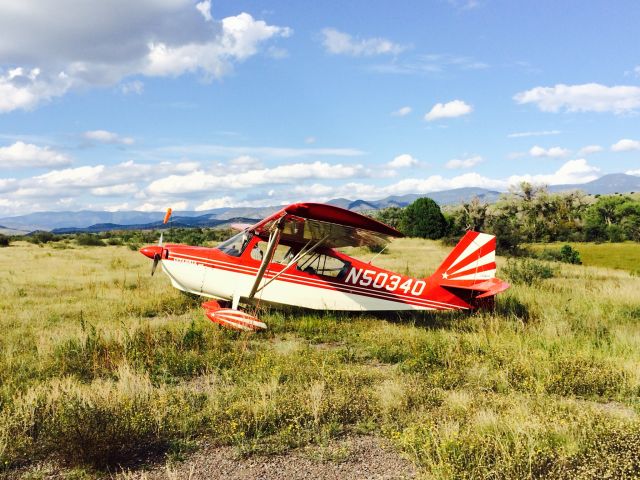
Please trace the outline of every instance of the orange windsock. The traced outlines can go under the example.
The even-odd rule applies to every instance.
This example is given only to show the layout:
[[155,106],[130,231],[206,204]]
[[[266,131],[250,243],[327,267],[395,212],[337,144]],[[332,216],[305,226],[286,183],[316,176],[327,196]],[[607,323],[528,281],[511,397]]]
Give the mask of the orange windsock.
[[163,222],[163,224],[166,224],[169,220],[172,213],[172,209],[170,208],[168,208],[165,216]]

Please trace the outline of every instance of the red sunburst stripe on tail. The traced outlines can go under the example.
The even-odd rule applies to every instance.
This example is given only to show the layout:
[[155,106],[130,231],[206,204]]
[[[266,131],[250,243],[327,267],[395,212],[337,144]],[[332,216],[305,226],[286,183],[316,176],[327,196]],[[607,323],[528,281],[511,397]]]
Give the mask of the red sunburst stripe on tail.
[[465,277],[469,275],[472,275],[487,271],[494,270],[496,269],[496,265],[494,261],[490,263],[473,268],[452,274],[448,275],[448,279],[455,279],[461,277]]
[[454,273],[460,272],[462,270],[466,267],[481,259],[487,255],[489,255],[495,251],[496,240],[493,238],[483,245],[477,249],[469,253],[466,257],[461,259],[456,263],[449,267],[447,271]]

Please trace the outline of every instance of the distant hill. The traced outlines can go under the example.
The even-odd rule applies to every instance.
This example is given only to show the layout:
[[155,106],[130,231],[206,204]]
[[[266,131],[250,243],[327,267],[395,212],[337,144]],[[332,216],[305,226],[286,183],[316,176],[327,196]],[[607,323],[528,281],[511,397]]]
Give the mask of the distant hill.
[[209,215],[205,215],[200,217],[180,217],[171,220],[170,224],[164,224],[160,221],[153,222],[142,224],[135,224],[127,225],[108,223],[96,224],[86,227],[57,228],[52,230],[52,233],[60,234],[75,233],[93,233],[117,230],[142,230],[177,228],[210,227],[217,227],[221,228],[236,223],[256,223],[260,218],[233,217],[235,218],[221,220],[211,219]]
[[[90,211],[67,212],[39,212],[20,216],[0,218],[0,230],[15,233],[25,233],[36,230],[49,230],[59,233],[86,231],[92,232],[122,229],[149,229],[162,227],[160,220],[164,217],[164,212],[122,211],[118,212]],[[326,202],[336,206],[356,211],[368,211],[391,207],[403,207],[422,197],[430,197],[441,205],[454,205],[477,197],[488,203],[494,203],[502,192],[474,187],[469,187],[417,194],[396,195],[377,200],[371,200],[338,198]],[[283,207],[277,205],[266,207],[230,207],[213,209],[205,211],[175,211],[170,225],[177,227],[214,227],[236,222],[249,223],[273,213]],[[580,184],[555,185],[550,187],[550,191],[556,192],[574,190],[581,190],[589,194],[603,194],[640,192],[640,177],[619,173],[606,175],[588,183]]]
[[629,175],[621,173],[616,174],[609,174],[587,183],[574,185],[556,185],[549,187],[550,191],[555,192],[571,190],[581,190],[589,194],[608,194],[621,193],[640,192],[640,176]]

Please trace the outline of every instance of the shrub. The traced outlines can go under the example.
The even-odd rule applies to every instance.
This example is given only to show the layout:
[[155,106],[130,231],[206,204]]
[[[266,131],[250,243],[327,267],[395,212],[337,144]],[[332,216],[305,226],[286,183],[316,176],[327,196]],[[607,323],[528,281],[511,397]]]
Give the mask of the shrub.
[[580,255],[578,251],[566,243],[560,250],[560,258],[562,262],[572,264],[582,264]]
[[122,239],[118,237],[112,237],[108,239],[107,238],[106,243],[109,245],[115,246],[119,246],[123,245]]
[[555,249],[546,249],[541,252],[536,256],[543,260],[554,261],[572,264],[582,264],[581,258],[579,252],[568,244],[566,244],[557,250]]
[[509,281],[515,284],[524,284],[530,286],[538,284],[544,279],[552,278],[555,274],[554,269],[544,263],[531,259],[523,258],[525,259],[509,259],[506,265],[502,270]]
[[50,232],[46,231],[35,231],[28,235],[27,240],[32,243],[37,244],[46,243],[57,240],[56,235]]
[[0,247],[8,247],[10,243],[10,238],[2,234],[0,234]]
[[88,233],[84,233],[78,235],[76,239],[77,244],[83,246],[105,246],[105,244],[97,235]]

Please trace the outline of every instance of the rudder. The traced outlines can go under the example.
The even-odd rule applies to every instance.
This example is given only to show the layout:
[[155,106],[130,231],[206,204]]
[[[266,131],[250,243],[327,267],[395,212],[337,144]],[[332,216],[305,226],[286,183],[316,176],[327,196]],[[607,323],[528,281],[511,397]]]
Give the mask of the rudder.
[[495,236],[483,233],[472,231],[468,231],[454,248],[449,255],[435,272],[434,277],[444,280],[448,283],[461,281],[461,285],[475,282],[488,280],[495,277],[496,267],[495,258],[496,240]]

